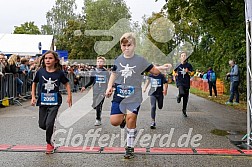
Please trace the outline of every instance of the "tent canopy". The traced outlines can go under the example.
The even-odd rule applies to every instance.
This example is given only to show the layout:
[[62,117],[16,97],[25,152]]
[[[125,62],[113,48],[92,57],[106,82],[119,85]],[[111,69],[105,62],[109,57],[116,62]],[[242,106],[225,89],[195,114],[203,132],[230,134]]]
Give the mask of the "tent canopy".
[[[33,56],[37,54],[41,53],[41,50],[51,50],[53,49],[53,35],[39,35],[21,34],[0,34],[0,52],[4,53],[5,54],[11,54],[26,55]],[[41,49],[40,51],[39,48],[39,43],[41,43]]]

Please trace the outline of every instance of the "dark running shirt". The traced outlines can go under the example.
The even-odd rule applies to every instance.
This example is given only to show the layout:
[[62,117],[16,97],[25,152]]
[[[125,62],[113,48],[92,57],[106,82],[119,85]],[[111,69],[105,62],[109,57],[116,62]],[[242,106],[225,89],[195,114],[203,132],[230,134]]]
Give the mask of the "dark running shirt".
[[[33,82],[38,83],[39,83],[38,88],[38,95],[37,106],[46,105],[61,105],[62,101],[62,97],[59,91],[60,83],[65,84],[70,81],[66,77],[63,71],[61,70],[53,72],[47,72],[45,68],[42,68],[37,71],[35,76]],[[43,99],[41,99],[41,94],[42,96]],[[48,95],[50,96],[45,96]]]
[[160,73],[160,74],[156,76],[152,74],[150,74],[148,79],[149,79],[151,87],[148,94],[149,96],[154,95],[163,95],[163,84],[167,83],[167,81],[164,75]]
[[186,88],[190,88],[190,75],[184,71],[186,70],[184,69],[188,68],[188,70],[192,72],[193,70],[193,69],[192,65],[187,62],[184,64],[180,64],[175,70],[176,73],[177,71],[178,75],[176,78],[176,83],[177,87],[180,86],[184,86]]

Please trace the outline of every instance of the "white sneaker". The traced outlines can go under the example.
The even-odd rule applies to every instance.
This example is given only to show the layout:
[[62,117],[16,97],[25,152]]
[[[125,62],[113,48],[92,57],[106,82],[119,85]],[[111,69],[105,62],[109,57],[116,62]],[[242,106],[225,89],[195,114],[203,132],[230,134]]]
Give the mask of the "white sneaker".
[[100,126],[101,125],[101,121],[100,120],[96,120],[94,125],[96,126]]

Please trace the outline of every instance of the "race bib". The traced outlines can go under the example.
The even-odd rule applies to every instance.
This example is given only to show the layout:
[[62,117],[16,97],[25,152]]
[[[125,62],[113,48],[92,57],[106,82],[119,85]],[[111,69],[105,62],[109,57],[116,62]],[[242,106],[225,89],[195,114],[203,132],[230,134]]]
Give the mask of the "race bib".
[[57,93],[41,93],[41,105],[58,105],[58,97]]
[[134,94],[135,88],[133,86],[119,85],[118,85],[116,89],[117,89],[117,96],[124,98],[130,97],[130,96]]
[[151,87],[155,88],[160,87],[162,86],[161,81],[161,79],[157,79],[151,78]]
[[106,83],[106,76],[104,75],[96,75],[96,83]]

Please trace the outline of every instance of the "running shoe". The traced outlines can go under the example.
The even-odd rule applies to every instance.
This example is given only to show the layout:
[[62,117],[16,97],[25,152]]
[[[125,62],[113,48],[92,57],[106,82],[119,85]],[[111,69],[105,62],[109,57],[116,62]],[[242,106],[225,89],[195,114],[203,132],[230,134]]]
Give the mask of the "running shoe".
[[186,110],[182,110],[183,116],[186,117],[187,117]]
[[228,101],[224,103],[227,105],[233,105],[233,103]]
[[128,147],[128,145],[125,149],[125,153],[124,158],[126,159],[130,159],[134,158],[134,153],[133,155],[134,151],[134,148],[132,147]]
[[96,120],[94,125],[96,126],[100,126],[101,125],[101,121],[100,120]]
[[156,129],[156,123],[154,122],[152,122],[150,126],[151,129]]
[[54,152],[54,146],[51,144],[47,144],[46,153],[47,154],[53,154]]
[[177,103],[180,103],[181,101],[181,97],[177,96],[176,99],[177,97]]

